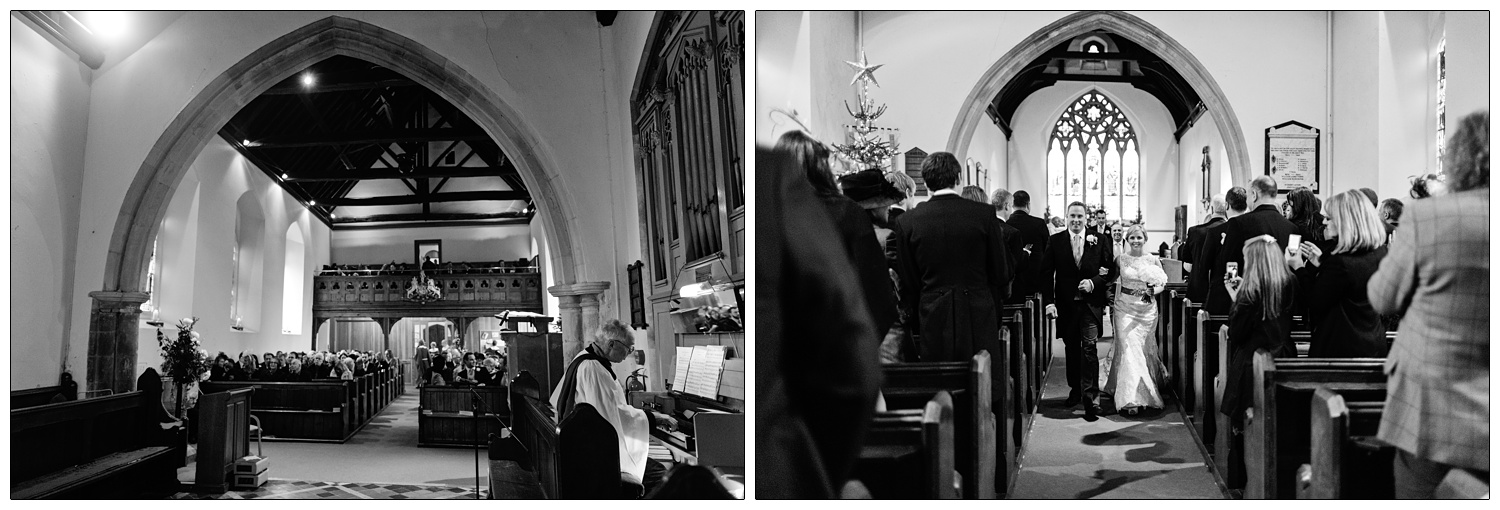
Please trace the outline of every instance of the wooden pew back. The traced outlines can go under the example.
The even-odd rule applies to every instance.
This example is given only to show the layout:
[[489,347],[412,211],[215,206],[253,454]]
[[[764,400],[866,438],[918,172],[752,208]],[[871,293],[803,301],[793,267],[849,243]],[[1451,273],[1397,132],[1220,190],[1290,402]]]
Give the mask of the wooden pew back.
[[1190,411],[1195,429],[1209,451],[1214,451],[1219,425],[1219,403],[1222,399],[1222,390],[1218,389],[1218,379],[1220,375],[1220,357],[1229,355],[1219,347],[1226,344],[1221,340],[1221,326],[1227,322],[1228,316],[1211,315],[1200,309],[1196,319],[1196,346],[1193,353],[1193,364],[1189,374],[1192,381],[1191,392],[1193,404]]
[[939,393],[947,391],[954,404],[956,461],[964,480],[963,497],[967,499],[993,499],[996,495],[996,450],[997,435],[991,397],[992,385],[990,357],[987,352],[980,352],[969,362],[900,363],[883,365],[882,392],[886,400],[888,409],[922,409]]
[[954,490],[954,469],[955,451],[953,432],[953,409],[951,397],[945,392],[939,392],[920,410],[908,409],[876,413],[870,430],[866,435],[855,477],[861,480],[876,499],[953,499],[958,497],[960,491]]
[[1337,391],[1371,391],[1383,389],[1386,379],[1383,370],[1383,359],[1373,358],[1334,359],[1304,358],[1275,358],[1262,348],[1255,353],[1253,373],[1255,387],[1252,418],[1247,421],[1246,443],[1247,483],[1245,494],[1247,499],[1291,499],[1296,497],[1296,471],[1300,465],[1309,461],[1311,420],[1310,413],[1313,392],[1322,385]]
[[197,452],[195,486],[196,491],[223,494],[233,482],[235,462],[249,454],[249,433],[252,397],[256,387],[244,387],[222,392],[204,394],[198,401],[199,412],[198,429],[199,447]]
[[322,379],[308,382],[211,381],[199,384],[204,394],[256,387],[252,410],[260,421],[267,438],[321,441],[344,441],[353,435],[365,421],[357,418],[356,397],[354,393],[354,382],[334,379]]
[[1385,397],[1385,389],[1336,391],[1326,387],[1319,387],[1314,392],[1310,409],[1311,427],[1310,462],[1299,469],[1298,499],[1390,499],[1394,497],[1392,465],[1394,450],[1373,440],[1378,430]]
[[111,453],[130,450],[147,445],[145,404],[142,393],[136,391],[115,395],[11,410],[11,485],[71,466],[84,463]]

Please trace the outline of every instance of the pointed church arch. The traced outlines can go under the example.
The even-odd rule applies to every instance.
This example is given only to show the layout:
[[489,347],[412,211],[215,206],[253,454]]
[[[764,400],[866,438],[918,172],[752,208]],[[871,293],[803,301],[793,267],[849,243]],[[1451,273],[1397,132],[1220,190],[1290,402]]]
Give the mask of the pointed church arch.
[[950,131],[947,150],[955,154],[966,154],[978,124],[986,119],[986,108],[1007,83],[1020,74],[1024,67],[1049,49],[1088,32],[1101,29],[1111,33],[1119,34],[1144,47],[1167,62],[1193,87],[1217,125],[1223,139],[1233,180],[1238,183],[1249,179],[1250,156],[1241,126],[1227,98],[1207,69],[1184,47],[1164,32],[1134,15],[1116,11],[1085,11],[1066,16],[1036,31],[1021,41],[990,67],[981,77],[964,101]]
[[207,84],[177,113],[147,153],[127,189],[108,244],[102,290],[89,293],[94,303],[89,328],[86,378],[89,390],[110,388],[120,393],[134,388],[139,307],[148,298],[145,287],[154,240],[166,214],[167,203],[195,159],[217,131],[257,96],[281,81],[315,63],[337,55],[353,57],[391,69],[434,92],[469,116],[509,156],[533,197],[546,228],[541,229],[549,250],[549,267],[557,285],[575,285],[583,273],[583,260],[571,231],[572,216],[567,212],[568,196],[556,163],[542,150],[544,146],[518,110],[505,103],[499,94],[456,63],[417,41],[373,24],[338,16],[329,16],[287,33],[256,50],[228,68]]

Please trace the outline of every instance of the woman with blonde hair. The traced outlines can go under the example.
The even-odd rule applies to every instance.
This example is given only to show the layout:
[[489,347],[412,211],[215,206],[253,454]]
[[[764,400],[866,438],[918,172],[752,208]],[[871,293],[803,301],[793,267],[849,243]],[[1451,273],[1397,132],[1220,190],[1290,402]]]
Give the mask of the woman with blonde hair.
[[1337,244],[1329,255],[1324,255],[1317,245],[1304,239],[1298,253],[1289,260],[1292,268],[1297,270],[1301,301],[1307,304],[1307,322],[1312,329],[1309,357],[1385,357],[1388,351],[1385,335],[1387,328],[1367,296],[1367,284],[1387,254],[1385,226],[1375,209],[1359,190],[1350,190],[1328,199],[1327,206],[1330,234],[1337,238]]
[[1292,307],[1296,297],[1295,278],[1288,267],[1285,254],[1273,236],[1263,235],[1245,241],[1243,249],[1244,263],[1243,276],[1225,280],[1225,287],[1232,302],[1228,325],[1229,329],[1230,357],[1220,412],[1229,417],[1232,437],[1230,442],[1229,473],[1226,481],[1230,489],[1243,489],[1246,484],[1243,437],[1246,411],[1251,407],[1254,392],[1253,377],[1253,356],[1258,349],[1265,349],[1277,357],[1296,357],[1296,349],[1290,339]]

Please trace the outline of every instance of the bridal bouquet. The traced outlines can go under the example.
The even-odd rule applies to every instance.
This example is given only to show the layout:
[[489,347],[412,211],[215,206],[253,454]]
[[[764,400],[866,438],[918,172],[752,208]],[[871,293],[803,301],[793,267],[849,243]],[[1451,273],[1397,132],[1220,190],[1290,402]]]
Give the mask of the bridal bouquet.
[[1167,281],[1167,276],[1162,268],[1157,264],[1148,265],[1141,269],[1138,278],[1149,286],[1152,294],[1159,292],[1163,288]]

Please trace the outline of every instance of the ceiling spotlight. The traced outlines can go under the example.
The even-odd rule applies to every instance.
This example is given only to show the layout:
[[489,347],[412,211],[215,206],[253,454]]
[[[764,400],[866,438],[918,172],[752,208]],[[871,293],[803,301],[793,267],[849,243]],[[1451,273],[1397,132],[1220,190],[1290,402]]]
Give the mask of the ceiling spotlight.
[[310,200],[309,203],[310,206],[316,206],[316,200]]
[[337,218],[336,214],[331,212],[329,214],[330,218]]
[[242,145],[245,146],[249,146],[252,144],[251,143],[247,138],[246,140],[242,140]]
[[284,181],[285,180],[289,178],[288,174],[282,172],[281,177]]
[[315,83],[315,78],[309,71],[308,73],[304,73],[301,79],[302,84],[306,87],[312,87]]

